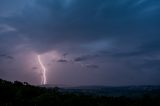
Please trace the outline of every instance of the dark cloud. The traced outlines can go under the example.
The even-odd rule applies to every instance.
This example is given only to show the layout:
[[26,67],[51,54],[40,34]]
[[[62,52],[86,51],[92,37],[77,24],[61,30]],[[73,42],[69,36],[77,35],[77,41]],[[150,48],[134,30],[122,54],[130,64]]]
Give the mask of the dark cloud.
[[8,59],[13,59],[15,58],[11,56],[7,56]]
[[12,60],[15,58],[12,56],[7,55],[5,54],[0,54],[0,58],[1,57]]
[[6,57],[6,55],[4,54],[0,54],[0,57]]
[[[0,51],[7,54],[0,54],[0,58],[14,59],[14,56],[19,57],[19,53],[27,52],[22,58],[23,62],[26,54],[30,51],[42,55],[51,51],[56,51],[62,55],[59,60],[53,60],[57,62],[66,63],[72,60],[76,63],[84,64],[87,63],[92,63],[97,65],[90,65],[85,67],[94,68],[101,70],[100,72],[95,74],[95,76],[104,73],[99,77],[93,77],[96,79],[102,80],[103,84],[107,79],[111,82],[117,81],[115,77],[125,78],[124,82],[129,80],[128,75],[138,77],[139,72],[147,78],[139,78],[153,83],[156,82],[154,78],[158,79],[159,73],[155,70],[159,70],[159,61],[160,45],[160,30],[159,32],[160,24],[160,1],[156,0],[113,0],[115,1],[107,0],[13,0],[0,0]],[[71,72],[67,74],[69,77],[76,74],[73,67],[77,69],[81,69],[73,63],[70,67]],[[26,64],[34,64],[30,62],[26,62],[24,66],[24,71],[27,66]],[[84,73],[78,73],[79,76],[85,76]],[[106,78],[107,74],[111,76],[109,80]],[[134,73],[130,74],[130,71],[138,70]],[[148,73],[149,68],[152,72],[152,74]],[[88,76],[94,73],[85,73]],[[57,73],[63,74],[63,72],[59,71]],[[31,60],[29,57],[25,61]],[[18,62],[15,66],[19,67]],[[62,76],[58,79],[61,81]],[[147,70],[143,72],[144,68]],[[52,77],[50,81],[53,81]],[[134,80],[136,82],[138,78]],[[101,68],[97,67],[101,66]],[[84,82],[90,81],[88,80]]]
[[63,56],[65,59],[67,55],[70,55],[68,53],[64,53]]
[[61,60],[57,60],[57,62],[66,63],[68,62],[68,60],[60,59]]
[[88,59],[87,57],[78,57],[74,59],[74,61],[79,62],[80,61],[84,61]]
[[75,62],[79,62],[84,61],[91,60],[96,58],[100,56],[98,55],[85,55],[78,57],[74,59]]
[[37,70],[39,68],[37,67],[32,67],[33,70]]
[[97,69],[100,67],[97,65],[88,64],[84,66],[88,67],[86,68]]
[[[147,0],[139,4],[139,0],[133,1],[129,0],[128,2],[124,0],[115,2],[112,2],[108,0],[96,1],[91,0],[83,1],[77,0],[68,2],[67,8],[65,4],[67,0],[56,0],[52,1],[48,0],[46,1],[38,0],[34,0],[31,2],[22,2],[16,1],[13,5],[17,4],[16,2],[24,4],[26,3],[26,6],[31,8],[25,8],[19,9],[24,12],[18,15],[14,14],[15,16],[8,19],[11,25],[15,27],[21,31],[19,32],[25,33],[30,40],[34,47],[34,49],[40,49],[37,51],[46,51],[56,47],[52,45],[59,45],[63,46],[67,43],[70,43],[76,46],[81,42],[89,42],[95,40],[102,39],[106,39],[110,38],[118,40],[121,37],[120,41],[131,40],[136,40],[135,36],[139,36],[143,39],[143,35],[150,31],[148,34],[156,31],[157,27],[159,21],[154,22],[157,17],[157,12],[160,8],[149,9],[150,7],[149,5],[157,7],[157,3],[152,2],[149,0]],[[155,11],[153,15],[149,12],[144,12],[144,10],[149,11]],[[9,8],[11,12],[15,9],[16,11],[16,7],[14,7],[13,10]],[[144,17],[146,13],[149,17]],[[140,9],[139,5],[143,5]],[[42,47],[41,42],[44,42]],[[33,17],[27,17],[31,15]],[[39,20],[36,18],[39,17]]]
[[160,65],[159,67],[160,61],[160,60],[155,60],[157,59],[153,60],[145,60],[143,63],[139,64],[136,65],[136,66],[133,67],[137,67],[135,68],[140,69],[150,71],[159,71],[160,69]]

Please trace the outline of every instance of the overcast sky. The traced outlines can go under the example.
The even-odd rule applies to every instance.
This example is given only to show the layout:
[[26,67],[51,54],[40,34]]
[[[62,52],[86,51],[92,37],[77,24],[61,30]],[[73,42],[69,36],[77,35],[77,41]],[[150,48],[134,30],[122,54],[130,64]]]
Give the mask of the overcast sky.
[[46,75],[48,84],[82,85],[159,85],[160,83],[160,7],[160,0],[0,0],[0,78],[13,81],[15,80],[26,81],[32,84],[40,84],[41,82],[42,70],[38,62],[37,55],[40,55],[43,62],[47,70]]

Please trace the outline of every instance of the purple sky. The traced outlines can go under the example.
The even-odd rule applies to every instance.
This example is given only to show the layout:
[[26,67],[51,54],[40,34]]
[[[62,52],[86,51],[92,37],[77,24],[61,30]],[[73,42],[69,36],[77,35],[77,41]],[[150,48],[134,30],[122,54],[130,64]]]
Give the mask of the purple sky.
[[0,78],[13,81],[15,80],[26,81],[32,84],[40,84],[41,82],[42,70],[38,62],[37,55],[41,55],[41,58],[47,70],[46,75],[48,84],[82,85],[150,85],[160,85],[160,29],[160,0],[82,0],[8,0],[0,0]]

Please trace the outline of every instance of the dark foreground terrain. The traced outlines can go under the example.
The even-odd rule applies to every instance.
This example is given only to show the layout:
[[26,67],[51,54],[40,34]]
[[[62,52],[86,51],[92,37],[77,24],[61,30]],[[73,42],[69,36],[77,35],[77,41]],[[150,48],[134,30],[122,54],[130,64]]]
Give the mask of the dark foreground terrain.
[[[102,90],[106,93],[113,92],[111,93],[117,92],[121,92],[121,96],[112,96],[109,94],[111,96],[103,95],[97,95],[98,91],[100,92],[99,88],[94,89],[88,88],[78,89],[80,88],[68,89],[69,90],[64,89],[60,89],[56,87],[54,88],[48,88],[33,86],[25,82],[21,82],[15,81],[14,83],[0,79],[0,106],[160,106],[160,94],[159,87],[148,87],[137,88],[133,87],[115,88],[109,88],[105,90],[104,91],[104,87]],[[139,93],[137,92],[144,92],[139,94],[141,94],[142,95],[134,96],[129,96],[129,94]],[[131,93],[133,89],[134,93]],[[90,94],[92,93],[90,92],[96,92],[94,93]],[[124,91],[124,96],[122,95],[123,93]],[[126,92],[130,92],[126,94]]]

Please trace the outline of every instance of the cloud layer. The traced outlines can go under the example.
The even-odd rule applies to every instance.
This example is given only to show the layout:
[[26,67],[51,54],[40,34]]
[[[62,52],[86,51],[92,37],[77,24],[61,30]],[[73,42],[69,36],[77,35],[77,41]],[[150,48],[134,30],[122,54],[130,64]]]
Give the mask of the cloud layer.
[[[58,81],[54,83],[67,83],[76,84],[74,83],[84,84],[101,84],[105,85],[108,84],[112,85],[138,84],[160,84],[159,79],[159,65],[160,39],[159,35],[160,33],[159,29],[160,25],[160,1],[156,0],[115,0],[113,1],[107,0],[38,0],[13,0],[0,0],[0,54],[12,54],[15,59],[14,67],[19,70],[17,61],[23,61],[19,56],[19,55],[23,54],[23,56],[28,55],[33,56],[33,53],[43,55],[55,51],[62,55],[54,60],[58,62],[53,62],[52,56],[48,59],[50,70],[50,75],[55,75],[54,71],[57,66],[57,79],[50,78],[49,80],[51,84],[54,79]],[[30,61],[33,58],[24,58],[24,68],[20,69],[30,75],[25,69],[26,65],[26,62]],[[87,72],[82,71],[88,69],[92,70],[93,68],[97,70]],[[5,67],[6,62],[2,61],[4,64],[2,70],[6,70]],[[9,74],[6,78],[15,75]],[[82,80],[80,80],[82,76],[86,77]],[[29,81],[33,78],[24,79]],[[31,66],[31,71],[33,67],[39,67],[37,66]],[[85,64],[85,68],[80,67]],[[58,65],[53,68],[52,65]],[[59,70],[58,66],[63,68]],[[17,60],[16,57],[20,59],[21,60]],[[67,81],[63,82],[62,79]],[[39,77],[35,75],[37,79]],[[142,78],[139,74],[143,76]],[[71,64],[64,64],[69,63]]]

